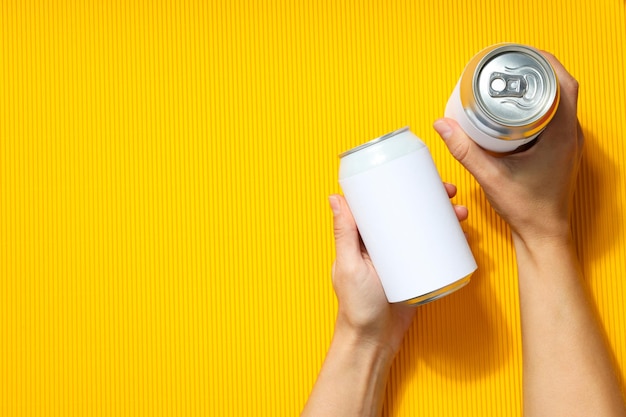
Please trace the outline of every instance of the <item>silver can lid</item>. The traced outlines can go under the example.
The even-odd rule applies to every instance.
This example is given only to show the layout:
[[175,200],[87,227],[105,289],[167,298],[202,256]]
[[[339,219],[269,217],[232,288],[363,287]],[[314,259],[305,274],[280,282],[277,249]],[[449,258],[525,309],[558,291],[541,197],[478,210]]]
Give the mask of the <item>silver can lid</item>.
[[473,63],[474,69],[470,74],[464,73],[464,84],[469,87],[471,78],[471,88],[466,89],[464,108],[470,111],[470,118],[474,119],[477,126],[490,135],[504,139],[520,139],[535,134],[545,127],[555,113],[559,99],[559,87],[555,72],[546,58],[533,48],[517,44],[503,44],[489,48],[478,55],[479,61]]
[[556,96],[556,78],[551,66],[544,57],[528,49],[518,51],[518,47],[508,47],[491,57],[478,69],[475,79],[475,92],[477,96],[477,101],[487,114],[499,123],[512,126],[526,125],[542,118],[545,113],[551,106]]

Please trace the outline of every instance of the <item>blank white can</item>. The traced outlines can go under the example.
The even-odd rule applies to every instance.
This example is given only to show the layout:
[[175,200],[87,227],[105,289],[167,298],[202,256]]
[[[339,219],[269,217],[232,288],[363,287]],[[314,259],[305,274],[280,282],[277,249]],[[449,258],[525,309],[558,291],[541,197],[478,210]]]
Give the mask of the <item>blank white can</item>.
[[425,144],[406,127],[373,140],[341,154],[339,181],[362,238],[382,283],[388,301],[392,303],[400,302],[417,305],[431,301],[453,292],[468,283],[477,266],[468,244],[429,151]]

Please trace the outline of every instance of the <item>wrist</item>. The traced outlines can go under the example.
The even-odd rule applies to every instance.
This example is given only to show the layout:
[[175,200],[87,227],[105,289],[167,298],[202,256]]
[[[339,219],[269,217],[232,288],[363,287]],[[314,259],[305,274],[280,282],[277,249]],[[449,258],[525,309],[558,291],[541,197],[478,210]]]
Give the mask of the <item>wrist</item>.
[[520,284],[520,292],[524,287],[527,291],[530,286],[538,285],[537,290],[542,296],[554,295],[564,288],[563,286],[569,287],[573,284],[579,287],[580,267],[575,245],[571,234],[564,235],[523,237],[513,232],[513,240],[516,254]]
[[527,253],[540,255],[541,254],[550,253],[555,250],[571,250],[574,246],[573,238],[568,226],[567,230],[564,228],[558,232],[548,233],[520,233],[514,230],[511,231],[513,241],[516,251],[523,251]]
[[550,215],[539,218],[534,218],[532,222],[528,222],[522,226],[516,225],[512,225],[511,230],[514,243],[517,247],[522,245],[531,250],[544,248],[567,247],[573,244],[573,240],[571,230],[571,224],[569,220],[569,216],[548,216]]
[[336,327],[330,347],[312,393],[301,416],[328,415],[372,417],[381,415],[386,384],[393,358],[389,353],[387,349],[376,343],[371,343],[370,339],[362,337],[359,333],[338,323]]
[[351,326],[338,320],[336,324],[331,347],[334,347],[351,354],[356,358],[360,358],[364,362],[372,363],[377,361],[377,366],[381,366],[390,367],[397,349],[389,344],[389,341],[382,337],[378,336],[378,331],[371,329],[358,329]]

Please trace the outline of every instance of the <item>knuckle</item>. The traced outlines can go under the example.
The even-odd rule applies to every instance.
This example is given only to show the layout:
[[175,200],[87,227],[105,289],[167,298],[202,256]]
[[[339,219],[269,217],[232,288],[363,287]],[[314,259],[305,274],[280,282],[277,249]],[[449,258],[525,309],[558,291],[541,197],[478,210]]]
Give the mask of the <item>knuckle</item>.
[[565,94],[574,98],[578,97],[580,86],[579,82],[575,78],[569,75],[562,80],[561,84]]
[[457,141],[457,142],[450,144],[449,148],[450,152],[454,158],[463,164],[467,159],[469,152],[470,148],[469,143],[461,141]]
[[335,279],[341,279],[341,277],[350,277],[354,276],[358,274],[359,270],[358,266],[353,263],[347,262],[339,257],[337,257],[334,266],[333,271]]

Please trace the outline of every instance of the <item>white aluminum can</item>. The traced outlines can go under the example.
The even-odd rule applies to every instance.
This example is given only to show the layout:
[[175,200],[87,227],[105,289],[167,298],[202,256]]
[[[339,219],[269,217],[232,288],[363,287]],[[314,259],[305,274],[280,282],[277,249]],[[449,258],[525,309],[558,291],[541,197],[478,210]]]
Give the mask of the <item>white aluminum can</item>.
[[477,268],[476,263],[429,151],[425,144],[406,127],[359,146],[340,155],[339,182],[356,222],[360,234],[382,283],[388,302],[395,303],[422,304],[439,298],[460,288],[469,282],[470,276]]
[[445,116],[456,120],[463,129],[474,141],[487,150],[500,153],[513,151],[537,138],[553,117],[557,109],[560,97],[559,84],[553,68],[543,55],[533,48],[519,44],[505,43],[490,46],[474,56],[467,65],[448,101],[445,111]]

